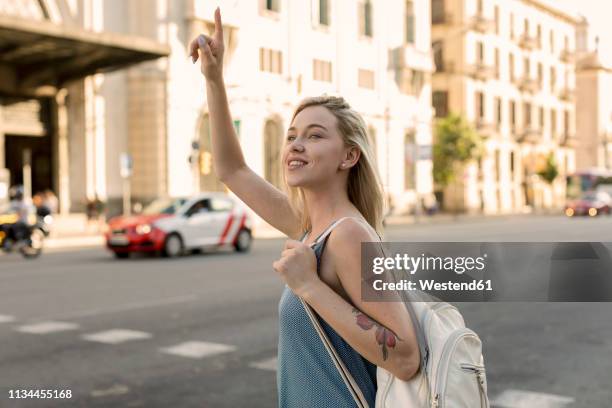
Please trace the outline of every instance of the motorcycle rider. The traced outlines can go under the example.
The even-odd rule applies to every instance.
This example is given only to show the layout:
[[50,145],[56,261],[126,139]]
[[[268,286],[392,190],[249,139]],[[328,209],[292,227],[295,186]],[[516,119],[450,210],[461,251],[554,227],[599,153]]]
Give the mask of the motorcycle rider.
[[24,198],[24,191],[22,186],[16,186],[10,189],[10,198],[9,211],[16,213],[18,218],[16,222],[8,227],[7,238],[4,242],[5,247],[9,246],[9,240],[16,242],[29,238],[29,230],[28,217],[31,211],[30,207],[26,202]]

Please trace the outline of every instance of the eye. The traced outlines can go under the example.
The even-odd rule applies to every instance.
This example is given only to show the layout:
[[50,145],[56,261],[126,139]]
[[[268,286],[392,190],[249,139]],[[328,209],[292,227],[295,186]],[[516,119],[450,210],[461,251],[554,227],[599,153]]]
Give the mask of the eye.
[[311,134],[310,137],[320,138],[322,137],[318,134]]
[[291,136],[287,136],[287,141],[290,141],[295,139],[295,136],[289,135]]

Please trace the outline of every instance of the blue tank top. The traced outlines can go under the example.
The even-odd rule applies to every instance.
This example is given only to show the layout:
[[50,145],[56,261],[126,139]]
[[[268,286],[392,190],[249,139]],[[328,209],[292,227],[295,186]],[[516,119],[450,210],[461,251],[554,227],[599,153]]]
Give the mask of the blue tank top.
[[[279,329],[277,382],[279,407],[314,407],[318,408],[335,407],[357,407],[352,396],[312,324],[300,300],[286,285],[279,303]],[[361,356],[321,318],[317,316],[335,349],[361,389],[370,406],[374,406],[376,391],[376,366]],[[317,260],[317,271],[319,271],[321,256],[328,236],[313,247]]]

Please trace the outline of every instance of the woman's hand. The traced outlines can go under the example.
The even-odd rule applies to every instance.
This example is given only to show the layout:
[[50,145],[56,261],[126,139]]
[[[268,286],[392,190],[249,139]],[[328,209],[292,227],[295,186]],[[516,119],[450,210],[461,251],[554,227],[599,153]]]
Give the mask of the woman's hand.
[[286,243],[280,259],[272,263],[275,270],[296,295],[302,297],[309,290],[321,282],[317,274],[317,263],[315,253],[308,245],[296,240],[288,239]]
[[215,30],[212,37],[201,34],[190,43],[189,50],[194,64],[201,55],[201,71],[207,80],[218,80],[222,79],[223,69],[223,57],[224,53],[223,30],[219,6],[215,11]]

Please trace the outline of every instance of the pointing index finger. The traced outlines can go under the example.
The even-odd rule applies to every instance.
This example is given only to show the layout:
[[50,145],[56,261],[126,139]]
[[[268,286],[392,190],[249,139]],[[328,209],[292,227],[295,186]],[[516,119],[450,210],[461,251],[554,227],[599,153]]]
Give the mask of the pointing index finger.
[[221,15],[220,9],[218,6],[215,11],[215,31],[214,35],[217,40],[223,41],[223,33]]

